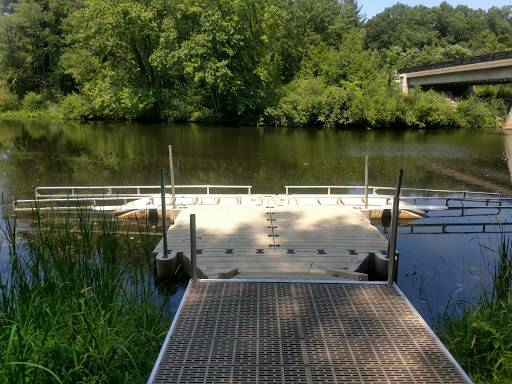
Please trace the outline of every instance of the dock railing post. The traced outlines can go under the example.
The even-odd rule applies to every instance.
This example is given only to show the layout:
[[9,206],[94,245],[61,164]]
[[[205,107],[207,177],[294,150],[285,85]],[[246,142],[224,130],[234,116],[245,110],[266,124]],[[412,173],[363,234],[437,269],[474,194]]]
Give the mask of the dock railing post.
[[165,191],[164,169],[160,168],[160,172],[161,194],[161,200],[162,218],[162,222],[163,244],[163,251],[164,253],[163,258],[167,258],[168,256],[167,233],[167,227],[166,218],[167,214],[166,210],[165,193]]
[[365,158],[365,209],[368,209],[368,180],[369,176],[368,171],[368,155],[366,155]]
[[397,184],[395,192],[395,196],[393,202],[393,210],[391,226],[391,235],[388,250],[388,284],[393,284],[395,279],[395,261],[396,245],[397,233],[399,210],[399,201],[402,178],[403,173],[403,169],[399,169],[398,173]]
[[172,206],[174,210],[176,207],[175,189],[174,176],[173,158],[172,151],[172,145],[169,145],[169,150],[170,170],[171,183],[172,201]]
[[197,261],[196,238],[196,219],[195,214],[190,214],[190,236],[191,252],[190,263],[191,273],[191,277],[193,282],[197,281]]

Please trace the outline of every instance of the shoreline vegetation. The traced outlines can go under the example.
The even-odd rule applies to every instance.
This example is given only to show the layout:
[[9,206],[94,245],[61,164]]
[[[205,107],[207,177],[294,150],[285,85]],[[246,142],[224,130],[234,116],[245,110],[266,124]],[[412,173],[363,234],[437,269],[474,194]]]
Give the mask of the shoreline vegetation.
[[358,0],[273,0],[262,2],[253,0],[159,1],[109,0],[63,1],[7,0],[0,5],[0,117],[60,118],[74,120],[118,120],[215,123],[243,125],[315,126],[370,128],[406,128],[499,126],[503,124],[512,95],[512,86],[478,86],[475,95],[464,95],[464,88],[412,90],[409,95],[402,94],[394,80],[396,69],[512,49],[512,6],[475,10],[463,5],[453,7],[445,2],[436,7],[394,5],[368,20]]
[[435,330],[440,339],[476,384],[481,383],[510,383],[512,376],[512,244],[511,240],[502,235],[498,253],[491,251],[490,273],[491,283],[487,284],[483,276],[480,276],[480,295],[477,299],[457,300],[449,304],[445,312],[436,321]]
[[[58,220],[53,217],[42,218],[36,210],[34,232],[21,240],[14,222],[7,220],[2,228],[3,244],[9,247],[10,262],[8,271],[2,270],[0,285],[0,383],[141,383],[146,382],[172,319],[166,308],[169,287],[156,287],[151,284],[151,246],[146,225],[139,225],[140,236],[133,235],[133,230],[125,233],[117,220],[103,216],[93,216],[90,211],[82,210],[75,221],[68,217]],[[512,375],[512,242],[503,235],[498,251],[490,251],[489,280],[481,275],[480,296],[476,299],[453,301],[435,322],[434,331],[475,383],[507,383]]]
[[[383,128],[413,129],[436,128],[490,128],[503,126],[507,115],[507,103],[502,99],[481,97],[478,93],[455,102],[444,94],[430,90],[426,92],[418,89],[413,91],[413,95],[402,95],[398,93],[384,100],[390,107],[382,107],[371,102],[380,102],[376,100],[359,100],[353,105],[342,110],[337,104],[335,112],[325,105],[331,103],[336,104],[336,96],[329,91],[317,93],[312,100],[304,100],[297,94],[290,94],[291,101],[283,98],[280,105],[274,108],[269,108],[265,115],[271,119],[264,118],[257,122],[246,123],[262,126],[286,126],[290,127],[313,126],[332,128],[378,129]],[[0,111],[0,119],[22,120],[27,119],[50,120],[92,121],[96,120],[128,121],[160,123],[212,123],[233,125],[241,122],[205,119],[207,120],[165,120],[148,116],[135,119],[83,118],[79,118],[64,114],[60,106],[51,103],[49,108],[28,109],[22,108]],[[343,123],[339,123],[340,114],[346,115]],[[366,102],[376,108],[366,108],[362,105]],[[308,87],[307,82],[301,86]]]
[[148,378],[173,317],[166,308],[168,295],[156,292],[165,288],[153,286],[153,277],[148,266],[152,249],[144,225],[140,226],[140,235],[124,234],[119,222],[110,218],[92,216],[91,212],[84,210],[78,213],[78,220],[41,218],[36,210],[35,229],[25,238],[21,239],[14,223],[7,220],[3,229],[4,245],[9,247],[10,260],[8,270],[2,270],[0,292],[0,383],[143,383]]

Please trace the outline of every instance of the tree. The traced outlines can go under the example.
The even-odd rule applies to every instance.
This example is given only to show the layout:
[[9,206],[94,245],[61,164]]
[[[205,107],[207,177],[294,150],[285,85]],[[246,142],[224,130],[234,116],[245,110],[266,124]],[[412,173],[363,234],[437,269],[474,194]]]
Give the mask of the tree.
[[158,16],[160,11],[158,1],[114,0],[88,0],[83,7],[71,15],[66,23],[67,41],[69,46],[61,60],[61,64],[67,73],[73,76],[81,93],[92,103],[96,116],[106,118],[133,118],[151,115],[154,111],[155,103],[159,90],[159,79],[150,60],[152,53],[158,43],[161,24]]
[[0,64],[4,78],[18,96],[22,97],[25,93],[32,90],[39,93],[65,90],[72,86],[58,64],[60,56],[65,45],[62,36],[62,23],[69,13],[76,9],[73,0],[21,0],[13,5],[14,14],[6,16],[0,16],[0,45],[2,49],[0,55]]
[[284,27],[282,15],[281,2],[277,1],[237,0],[205,1],[182,0],[176,1],[163,24],[163,35],[158,48],[152,56],[152,61],[162,72],[167,71],[182,76],[188,84],[198,90],[208,102],[219,119],[243,115],[254,119],[272,98],[276,88],[280,85],[280,70],[279,39]]

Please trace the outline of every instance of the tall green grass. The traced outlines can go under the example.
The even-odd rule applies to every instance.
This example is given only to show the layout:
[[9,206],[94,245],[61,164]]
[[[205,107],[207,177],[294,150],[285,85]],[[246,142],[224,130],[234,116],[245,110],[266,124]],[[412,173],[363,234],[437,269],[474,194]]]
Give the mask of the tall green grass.
[[492,283],[487,287],[482,276],[482,283],[481,292],[478,300],[472,303],[464,302],[456,302],[449,306],[447,310],[436,324],[436,332],[441,340],[445,344],[456,359],[476,383],[512,383],[512,244],[510,240],[503,237],[496,258],[491,264]]
[[43,220],[36,212],[36,235],[20,243],[15,225],[9,221],[2,230],[10,248],[9,271],[2,276],[0,303],[0,383],[141,383],[146,382],[171,321],[164,310],[166,301],[152,290],[147,264],[150,248],[143,230],[140,238],[129,238],[134,235],[119,235],[119,223],[108,218],[92,218],[89,212],[81,211],[77,223],[66,219],[60,222],[54,219]]

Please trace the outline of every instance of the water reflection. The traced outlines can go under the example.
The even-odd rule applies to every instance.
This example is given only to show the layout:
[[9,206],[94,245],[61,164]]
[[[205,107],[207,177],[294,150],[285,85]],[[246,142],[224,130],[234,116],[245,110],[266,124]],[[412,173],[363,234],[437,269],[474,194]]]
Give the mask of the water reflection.
[[[370,185],[394,186],[398,168],[404,168],[403,187],[511,192],[512,134],[501,129],[457,130],[429,130],[401,131],[383,130],[361,131],[314,128],[226,127],[193,125],[159,125],[95,122],[86,124],[63,122],[19,121],[0,121],[0,191],[9,204],[14,198],[32,198],[36,186],[103,185],[159,185],[159,168],[168,168],[168,143],[173,145],[176,184],[215,184],[252,185],[254,193],[284,193],[284,185],[362,185],[364,181],[364,155],[370,155]],[[399,236],[397,247],[401,253],[399,285],[424,314],[428,314],[428,306],[436,311],[443,307],[450,292],[468,294],[478,270],[485,266],[479,243],[491,244],[496,239],[473,235],[422,235]],[[0,258],[5,257],[5,248],[1,247]]]

